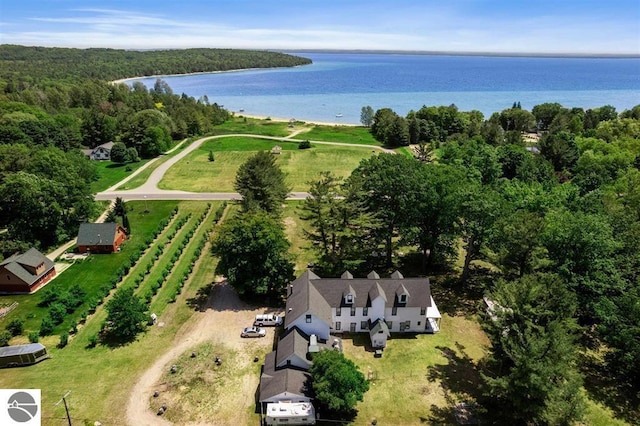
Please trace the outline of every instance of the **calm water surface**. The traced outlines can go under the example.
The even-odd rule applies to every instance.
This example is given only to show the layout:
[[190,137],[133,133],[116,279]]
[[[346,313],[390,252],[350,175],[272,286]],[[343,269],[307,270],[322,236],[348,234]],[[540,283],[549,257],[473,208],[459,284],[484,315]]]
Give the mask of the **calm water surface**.
[[[508,108],[516,101],[529,111],[534,105],[546,102],[558,102],[567,107],[576,106],[590,108],[609,104],[622,111],[640,103],[640,58],[553,58],[370,54],[332,53],[301,53],[296,54],[312,59],[314,63],[304,67],[179,76],[162,77],[176,93],[183,93],[198,98],[206,94],[211,102],[217,102],[231,111],[282,118],[293,118],[308,121],[359,123],[361,107],[369,104],[375,109],[388,107],[403,115],[424,105],[456,105],[462,110],[480,109],[487,117],[494,112]],[[155,77],[138,79],[151,88],[156,81]]]

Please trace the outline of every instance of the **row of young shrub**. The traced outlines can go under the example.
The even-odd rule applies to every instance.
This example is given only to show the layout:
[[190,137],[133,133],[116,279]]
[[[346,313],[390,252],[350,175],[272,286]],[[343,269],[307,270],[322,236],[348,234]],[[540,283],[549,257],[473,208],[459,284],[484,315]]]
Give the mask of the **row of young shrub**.
[[[178,284],[170,296],[169,303],[174,303],[179,295],[181,294],[183,288],[193,271],[196,262],[200,256],[209,236],[211,229],[207,229],[203,234],[198,242],[196,247],[189,261],[189,265],[178,280]],[[189,231],[189,241],[202,222],[205,220],[211,209],[211,205],[207,204],[208,207],[197,220],[195,226]],[[218,209],[214,215],[214,221],[217,214],[220,209]],[[183,243],[186,247],[187,242],[186,237]],[[222,212],[224,212],[223,208]]]
[[[165,283],[168,275],[180,258],[182,254],[187,247],[200,224],[205,220],[211,209],[211,204],[208,202],[207,207],[197,219],[186,233],[178,246],[165,270],[161,279],[159,279],[157,283],[151,287],[151,291],[145,294],[144,299],[149,305],[153,298]],[[175,302],[176,299],[179,292],[174,291],[170,297],[170,303]],[[180,280],[180,291],[186,280]],[[192,271],[192,266],[189,267]]]
[[[159,261],[165,249],[189,220],[193,214],[190,213],[177,220],[175,225],[171,232],[167,233],[167,240],[165,244],[161,244],[157,246],[156,251],[153,258],[146,267],[144,273],[139,275],[134,282],[134,288],[138,288],[142,283],[146,275],[150,274],[152,268],[155,262]],[[167,277],[170,273],[175,262],[173,259],[167,264],[162,272],[162,276],[155,282],[150,285],[150,292],[145,295],[144,299],[148,304],[153,296],[156,294],[163,285]]]
[[[102,285],[96,297],[91,299],[86,302],[87,310],[80,314],[79,323],[81,324],[85,323],[88,315],[93,314],[109,294],[111,290],[117,288],[118,285],[141,258],[144,253],[143,247],[133,251],[129,257],[114,273],[109,282]],[[28,340],[37,342],[38,335],[43,336],[52,334],[54,327],[64,321],[64,316],[60,317],[60,308],[56,306],[56,297],[45,293],[42,303],[47,303],[51,304],[49,315],[42,320],[40,330],[36,335],[30,334]],[[166,228],[179,211],[177,205],[169,215],[159,223],[154,234],[147,237],[144,244],[146,247],[150,246],[153,242]],[[79,286],[75,285],[68,292],[70,296],[58,296],[58,299],[76,301],[76,306],[71,310],[67,309],[67,314],[71,314],[75,309],[83,303],[82,299],[86,293]],[[72,321],[68,332],[62,332],[60,340],[59,347],[63,347],[67,344],[69,334],[76,334],[78,322]],[[82,292],[80,297],[73,297],[79,294],[78,290]],[[51,310],[53,308],[53,316]]]

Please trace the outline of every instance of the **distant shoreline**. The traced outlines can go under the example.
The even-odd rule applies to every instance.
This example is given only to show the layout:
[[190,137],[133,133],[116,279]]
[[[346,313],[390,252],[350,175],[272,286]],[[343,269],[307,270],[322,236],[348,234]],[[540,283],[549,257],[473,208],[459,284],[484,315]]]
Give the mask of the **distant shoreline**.
[[485,52],[463,51],[433,51],[411,50],[380,50],[348,49],[344,50],[338,49],[283,49],[278,51],[285,53],[309,53],[364,54],[414,55],[435,56],[473,56],[496,57],[552,58],[592,58],[615,59],[640,59],[640,53],[629,53],[625,54],[621,53],[555,53],[533,52]]
[[197,75],[215,74],[224,73],[229,73],[249,71],[267,70],[284,69],[288,69],[311,65],[310,63],[306,65],[299,65],[288,67],[277,67],[255,68],[249,68],[235,69],[215,71],[207,71],[187,73],[165,74],[160,74],[143,76],[139,76],[129,77],[111,81],[110,84],[121,84],[133,80],[146,79],[151,78],[174,77]]

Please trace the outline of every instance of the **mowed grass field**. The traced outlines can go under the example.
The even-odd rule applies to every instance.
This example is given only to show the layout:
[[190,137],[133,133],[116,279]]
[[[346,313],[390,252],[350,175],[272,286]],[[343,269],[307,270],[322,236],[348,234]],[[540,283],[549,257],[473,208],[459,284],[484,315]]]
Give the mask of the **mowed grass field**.
[[[231,137],[207,141],[167,171],[159,185],[160,189],[200,192],[234,192],[233,186],[238,168],[258,150],[270,150],[277,145],[282,147],[282,152],[277,157],[277,163],[287,175],[287,181],[293,191],[308,191],[308,181],[317,179],[321,171],[331,170],[337,176],[347,177],[357,167],[361,160],[369,157],[374,154],[370,148],[349,147],[315,144],[311,149],[299,150],[297,142],[286,142],[263,140],[247,137]],[[208,157],[210,150],[214,155],[215,161],[209,161]]]

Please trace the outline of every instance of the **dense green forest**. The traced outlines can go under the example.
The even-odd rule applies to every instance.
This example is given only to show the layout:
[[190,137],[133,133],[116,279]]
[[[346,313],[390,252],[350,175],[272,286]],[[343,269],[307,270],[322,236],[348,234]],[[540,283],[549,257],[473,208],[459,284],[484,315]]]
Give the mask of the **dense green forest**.
[[65,80],[77,81],[81,79],[97,79],[111,81],[129,77],[221,71],[252,68],[290,67],[312,63],[308,59],[277,52],[230,49],[194,49],[141,51],[98,48],[87,49],[31,47],[12,45],[0,45],[0,79],[4,80],[13,88],[22,84],[35,83],[41,84],[48,80]]
[[205,97],[198,99],[173,93],[170,87],[159,78],[151,89],[138,82],[132,85],[112,84],[108,80],[139,75],[298,65],[309,62],[305,59],[273,52],[203,49],[176,51],[134,52],[106,49],[69,49],[26,47],[5,45],[0,47],[0,195],[4,202],[0,207],[0,254],[5,256],[33,245],[45,249],[75,236],[79,224],[96,213],[89,186],[96,176],[95,166],[82,155],[80,148],[92,148],[111,141],[115,142],[122,161],[154,157],[168,149],[175,140],[208,133],[228,118],[228,112]]
[[311,228],[308,236],[319,258],[316,267],[320,275],[335,276],[347,269],[360,275],[375,270],[416,270],[426,275],[453,276],[450,283],[462,299],[465,294],[485,295],[496,304],[493,312],[483,323],[492,344],[489,357],[478,367],[483,383],[477,398],[489,414],[489,423],[566,425],[582,417],[584,406],[580,389],[583,383],[591,395],[611,406],[620,416],[637,425],[640,418],[640,277],[640,105],[620,113],[609,105],[585,110],[546,102],[526,112],[517,103],[485,120],[479,111],[463,112],[454,106],[426,106],[403,117],[387,107],[374,112],[369,106],[362,109],[363,124],[370,124],[373,135],[389,147],[412,145],[411,155],[378,155],[363,161],[344,181],[327,173],[311,184],[312,197],[305,202],[302,216]]

